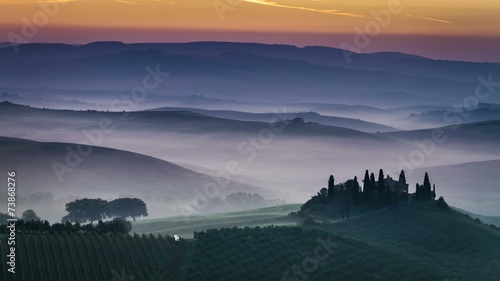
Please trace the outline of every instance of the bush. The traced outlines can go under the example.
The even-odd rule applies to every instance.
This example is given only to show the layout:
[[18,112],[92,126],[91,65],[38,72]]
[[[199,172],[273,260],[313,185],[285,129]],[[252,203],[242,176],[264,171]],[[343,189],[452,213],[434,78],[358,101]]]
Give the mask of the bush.
[[439,207],[445,209],[449,209],[449,205],[445,202],[444,198],[442,196],[437,200],[436,205]]

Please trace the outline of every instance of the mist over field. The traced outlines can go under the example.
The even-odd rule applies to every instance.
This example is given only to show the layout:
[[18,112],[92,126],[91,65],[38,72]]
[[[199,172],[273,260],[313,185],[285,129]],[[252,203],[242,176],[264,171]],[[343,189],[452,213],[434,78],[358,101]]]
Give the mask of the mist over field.
[[[64,205],[72,199],[90,196],[108,198],[131,195],[149,200],[152,218],[199,212],[193,205],[206,184],[214,183],[213,175],[229,185],[217,191],[214,197],[223,198],[232,192],[242,191],[260,194],[267,199],[279,199],[291,203],[303,202],[327,184],[328,175],[334,174],[339,183],[363,175],[365,170],[376,173],[381,168],[395,179],[402,168],[407,173],[411,192],[427,170],[440,193],[450,199],[454,206],[484,215],[500,215],[497,194],[500,129],[498,82],[500,71],[498,64],[432,60],[422,57],[397,53],[353,54],[351,65],[347,63],[341,50],[329,48],[209,42],[178,44],[125,44],[117,42],[100,42],[78,46],[59,44],[27,44],[19,46],[19,55],[6,47],[0,49],[0,101],[8,101],[0,104],[1,169],[17,169],[23,188],[18,192],[27,198],[32,194],[43,193],[56,205],[39,212],[56,222],[63,214]],[[209,208],[201,212],[221,210]]]

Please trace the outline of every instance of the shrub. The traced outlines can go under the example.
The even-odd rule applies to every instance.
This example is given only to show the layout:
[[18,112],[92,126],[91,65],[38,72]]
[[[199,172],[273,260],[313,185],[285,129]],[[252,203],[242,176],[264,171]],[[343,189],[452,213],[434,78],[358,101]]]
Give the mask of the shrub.
[[439,207],[445,209],[449,209],[449,205],[445,202],[444,198],[442,196],[437,200],[436,205]]

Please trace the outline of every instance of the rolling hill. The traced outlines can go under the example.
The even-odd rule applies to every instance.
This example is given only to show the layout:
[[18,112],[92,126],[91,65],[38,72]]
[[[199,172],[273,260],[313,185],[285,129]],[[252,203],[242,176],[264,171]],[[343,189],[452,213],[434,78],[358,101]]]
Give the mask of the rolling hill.
[[[0,165],[0,171],[16,170],[20,188],[18,192],[20,204],[25,209],[32,207],[44,218],[58,222],[64,213],[64,204],[72,200],[85,197],[94,198],[113,199],[125,196],[131,196],[141,198],[147,203],[149,212],[152,217],[177,215],[196,212],[197,209],[209,212],[209,206],[202,208],[203,202],[208,200],[203,194],[206,185],[217,185],[220,189],[211,189],[210,192],[223,198],[227,194],[240,191],[247,192],[255,192],[267,197],[272,196],[272,192],[263,188],[241,183],[234,181],[228,181],[224,178],[195,172],[169,162],[148,156],[114,149],[93,146],[83,148],[75,144],[47,142],[38,142],[20,139],[0,137],[0,154],[2,158]],[[40,204],[29,201],[30,195],[38,193],[45,194],[49,193],[53,195],[53,201]],[[1,173],[0,180],[6,181],[6,173]],[[6,203],[5,193],[0,196]]]
[[[299,112],[297,113],[279,113],[280,118],[285,119],[293,119],[298,117],[302,118],[307,122],[314,122],[323,125],[338,127],[342,127],[368,133],[397,131],[397,129],[387,126],[371,122],[364,121],[357,119],[347,118],[332,116],[324,116],[314,112]],[[193,108],[179,108],[165,107],[163,108],[153,109],[147,111],[188,111],[219,118],[243,121],[269,122],[275,118],[277,113],[254,113],[226,110],[209,110]]]
[[[333,224],[314,224],[310,226],[238,228],[213,229],[196,233],[195,239],[185,239],[176,245],[170,236],[133,236],[90,234],[18,234],[20,263],[18,280],[36,280],[66,281],[68,276],[77,281],[104,281],[119,277],[137,280],[292,280],[349,280],[353,281],[374,280],[398,280],[411,281],[432,280],[495,281],[500,278],[500,231],[477,222],[453,210],[440,208],[431,200],[396,208]],[[0,261],[5,264],[6,253],[5,243],[0,243]],[[4,281],[11,277],[4,272]]]
[[[382,167],[387,174],[394,176],[402,169],[421,169],[426,172],[426,167],[453,165],[461,163],[484,161],[500,158],[497,148],[500,140],[497,121],[466,124],[456,127],[441,127],[447,139],[442,143],[436,143],[434,148],[428,156],[416,142],[432,139],[433,129],[370,134],[346,128],[304,122],[290,123],[281,130],[270,133],[271,123],[233,120],[213,117],[188,111],[162,111],[156,112],[142,111],[125,113],[117,112],[56,110],[39,109],[4,103],[0,105],[0,135],[49,142],[81,143],[89,141],[88,134],[98,129],[102,121],[111,122],[114,130],[108,134],[104,134],[97,145],[134,152],[170,162],[204,167],[216,171],[223,171],[228,163],[235,161],[241,166],[242,172],[238,176],[257,179],[277,197],[290,202],[301,202],[325,185],[328,175],[333,174],[340,183],[357,175],[360,179],[365,169],[376,171]],[[490,187],[495,181],[495,173],[483,174],[484,168],[471,166],[467,172],[470,178],[490,183],[475,187],[481,192],[464,192],[470,201],[480,200],[489,196],[495,197],[498,192]],[[441,172],[428,170],[438,187],[452,190],[448,182],[452,182],[458,190],[468,191],[470,183],[456,179],[457,174],[443,173],[446,177],[439,176]],[[411,167],[404,166],[401,159],[408,159],[417,152],[425,156]],[[412,188],[423,180],[423,174],[409,179]],[[474,208],[477,213],[490,214]],[[37,125],[32,125],[36,119]]]
[[[437,193],[445,197],[450,204],[477,214],[496,216],[500,216],[500,187],[498,183],[500,182],[500,175],[497,168],[500,167],[500,159],[497,160],[470,162],[452,165],[434,166],[415,169],[413,173],[407,176],[408,181],[422,183],[425,172],[429,172],[432,182],[436,182]],[[415,190],[415,187],[413,184],[410,188],[411,193]]]
[[[214,98],[282,103],[307,102],[372,104],[377,106],[394,107],[420,104],[424,101],[430,105],[449,104],[471,93],[478,81],[470,79],[471,73],[460,73],[468,79],[456,80],[443,75],[427,76],[423,72],[398,71],[407,67],[409,57],[399,55],[393,68],[382,67],[390,54],[375,56],[375,63],[370,66],[349,67],[344,64],[324,64],[299,56],[277,56],[265,52],[253,51],[252,48],[272,48],[274,54],[293,47],[289,46],[244,45],[228,44],[224,51],[209,52],[205,51],[179,52],[159,44],[130,45],[119,43],[98,43],[93,45],[75,46],[60,44],[27,44],[20,47],[21,51],[15,56],[10,48],[0,49],[0,58],[4,63],[0,68],[0,81],[4,87],[19,88],[41,88],[83,90],[117,90],[128,92],[136,86],[142,84],[142,80],[148,73],[145,68],[149,65],[171,74],[168,78],[152,91],[156,94],[166,96],[174,94],[192,95],[203,94]],[[421,69],[432,71],[435,63],[442,69],[455,73],[457,68],[464,72],[460,62],[452,63],[433,61]],[[466,67],[473,66],[481,74],[499,73],[497,65],[463,63]],[[204,47],[213,49],[225,44],[206,43],[187,45],[193,49]],[[83,95],[65,96],[66,99],[77,99],[84,102],[95,102]],[[187,46],[176,45],[177,50]],[[30,76],[29,82],[25,80],[26,74]],[[326,54],[320,57],[327,62]],[[417,64],[423,58],[416,58]],[[370,65],[374,59],[368,59]]]
[[241,227],[263,227],[271,225],[277,226],[281,226],[285,225],[292,226],[296,225],[301,219],[297,217],[291,217],[287,215],[300,209],[300,204],[289,204],[279,206],[243,211],[203,215],[186,216],[135,221],[132,225],[133,227],[131,232],[139,234],[169,235],[170,236],[177,234],[184,238],[192,238],[194,232],[206,231],[207,229]]

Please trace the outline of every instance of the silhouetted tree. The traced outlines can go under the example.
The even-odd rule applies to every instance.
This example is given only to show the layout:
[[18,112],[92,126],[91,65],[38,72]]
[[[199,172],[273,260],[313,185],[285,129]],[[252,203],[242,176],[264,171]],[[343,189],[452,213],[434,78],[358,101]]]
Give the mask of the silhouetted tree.
[[423,195],[425,199],[430,199],[431,197],[431,185],[429,179],[428,173],[426,172],[424,177],[423,188]]
[[374,173],[371,173],[370,176],[370,188],[372,192],[373,193],[376,189],[376,184],[375,177]]
[[227,195],[225,199],[225,203],[229,206],[235,209],[247,209],[251,208],[262,207],[266,204],[266,200],[260,195],[255,193],[237,192],[236,193],[232,193]]
[[433,184],[433,188],[432,192],[431,197],[433,200],[437,197],[436,196],[435,184]]
[[371,173],[370,176],[370,188],[372,195],[371,202],[377,201],[375,200],[378,199],[374,197],[374,192],[378,197],[378,193],[376,185],[375,177],[374,173]]
[[382,169],[380,169],[378,179],[378,184],[377,188],[380,198],[383,198],[384,190],[385,192],[384,179],[384,174]]
[[0,213],[0,224],[7,224],[7,220],[12,218],[7,214],[5,213]]
[[109,210],[109,215],[112,217],[118,217],[124,219],[131,217],[135,221],[137,217],[144,216],[148,216],[146,204],[140,199],[136,198],[120,198],[109,202],[108,204]]
[[439,207],[445,209],[449,209],[449,205],[445,202],[444,198],[442,196],[437,200],[436,205]]
[[335,194],[335,188],[334,179],[333,175],[330,175],[328,182],[328,197],[330,200],[334,198]]
[[92,223],[107,217],[109,214],[108,202],[100,198],[96,199],[91,199],[86,198],[82,199],[79,199],[66,204],[66,210],[69,214],[63,218],[63,222],[69,221],[72,222],[78,222],[83,223],[88,222]]
[[29,209],[25,211],[24,211],[22,215],[22,219],[26,221],[39,221],[40,219],[34,211],[30,209]]
[[355,206],[358,206],[361,202],[361,198],[360,187],[356,175],[355,177],[352,184],[352,201]]
[[328,192],[327,188],[321,188],[318,194],[320,196],[324,198],[328,198]]
[[366,204],[369,206],[371,205],[372,191],[370,181],[369,172],[370,171],[366,170],[363,182],[363,196],[365,204]]
[[417,182],[416,184],[415,195],[417,199],[421,199],[422,195],[422,191],[420,186]]
[[112,232],[121,233],[128,233],[131,231],[132,227],[132,226],[131,222],[121,218],[115,218],[111,221],[110,222],[106,222],[108,225],[108,230]]
[[401,170],[399,177],[399,178],[398,182],[404,184],[406,184],[406,179],[404,170]]

